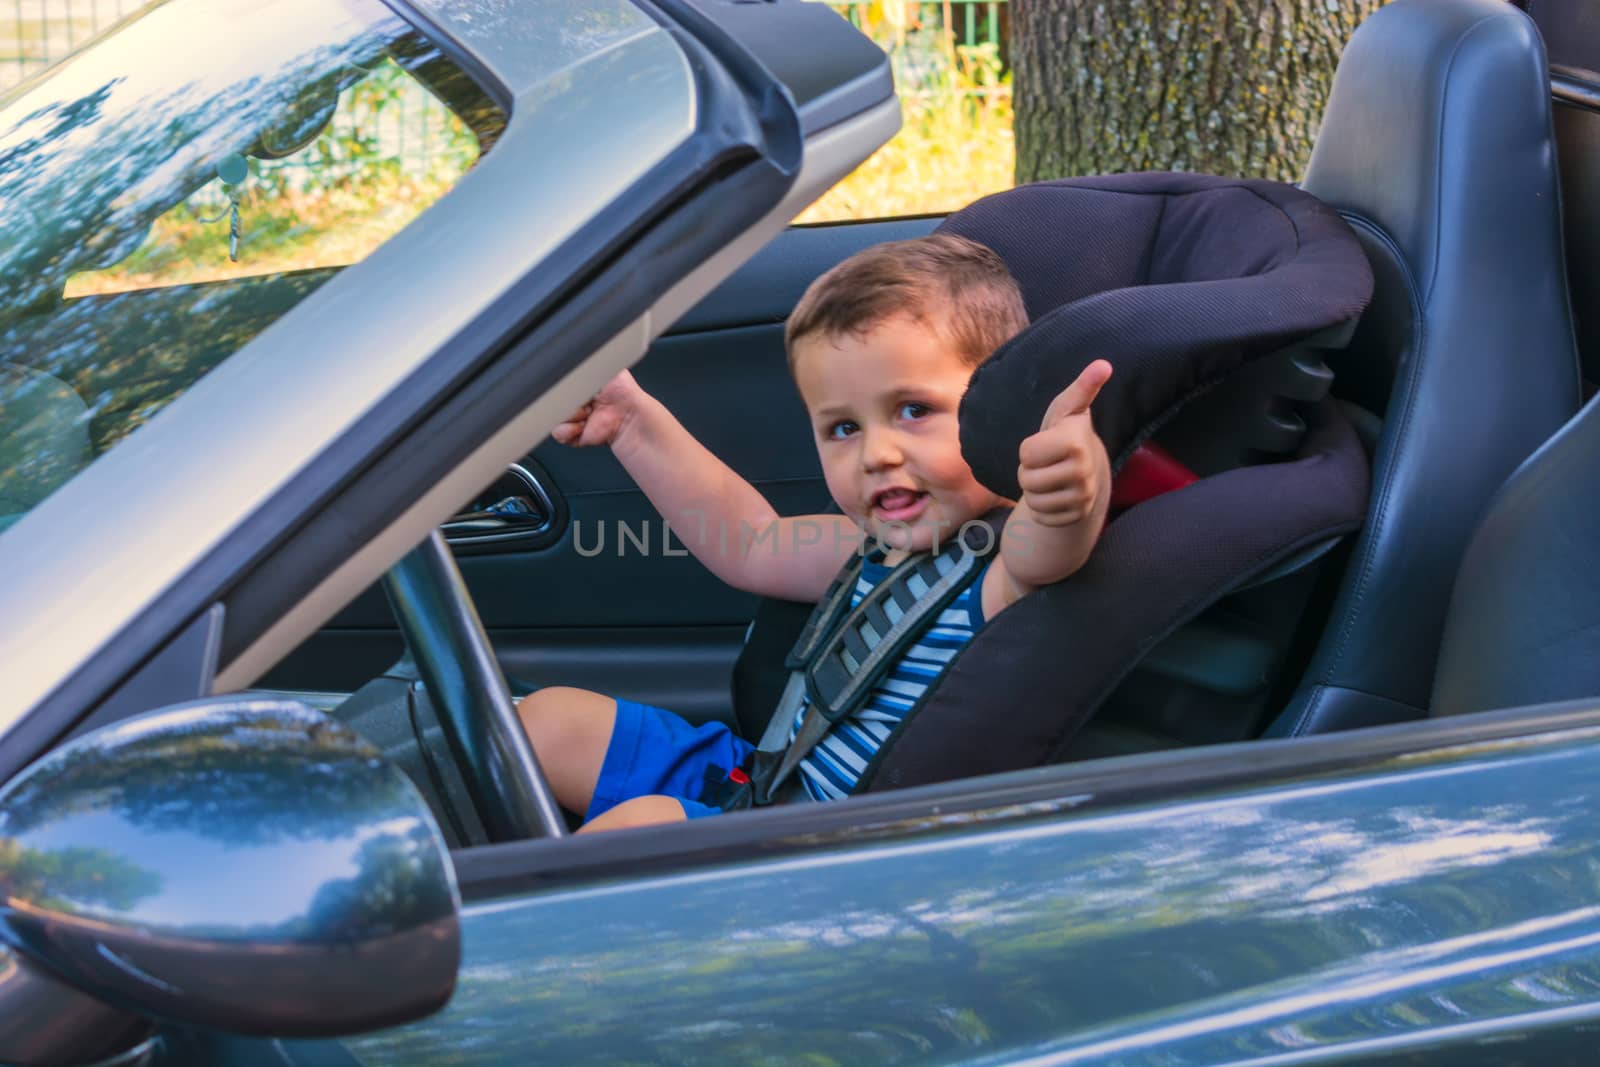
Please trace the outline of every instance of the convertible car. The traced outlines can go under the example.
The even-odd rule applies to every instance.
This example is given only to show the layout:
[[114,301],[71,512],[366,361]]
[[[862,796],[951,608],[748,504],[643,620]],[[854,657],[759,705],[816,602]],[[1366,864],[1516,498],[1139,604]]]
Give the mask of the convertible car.
[[[549,684],[583,685],[743,727],[766,698],[760,646],[785,609],[725,589],[686,552],[607,453],[553,445],[548,430],[624,366],[787,514],[826,506],[809,425],[787,378],[781,324],[810,280],[857,249],[934,230],[936,217],[785,229],[787,222],[894,134],[901,116],[885,55],[823,4],[713,0],[269,0],[166,0],[0,101],[0,1062],[23,1064],[1032,1063],[1589,1063],[1600,1026],[1600,629],[1600,415],[1582,405],[1600,348],[1600,33],[1582,3],[1394,0],[1349,42],[1302,187],[1341,213],[1373,268],[1373,301],[1333,357],[1333,391],[1371,456],[1371,495],[1362,529],[1228,591],[1145,643],[1087,727],[1040,765],[643,830],[573,837],[515,720],[514,695]],[[417,98],[433,107],[438,166],[362,174],[386,136],[349,119],[350,102]],[[352,177],[394,194],[312,212],[310,192]],[[1227,436],[1227,423],[1188,420],[1167,444]]]

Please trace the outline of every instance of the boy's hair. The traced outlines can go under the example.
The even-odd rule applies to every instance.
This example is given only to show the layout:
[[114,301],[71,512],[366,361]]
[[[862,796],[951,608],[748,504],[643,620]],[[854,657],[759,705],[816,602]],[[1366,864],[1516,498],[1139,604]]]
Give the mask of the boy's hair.
[[792,370],[796,341],[816,333],[828,338],[863,334],[896,315],[907,315],[939,332],[969,366],[976,366],[1029,323],[1019,287],[1000,257],[991,249],[959,236],[936,234],[922,238],[881,244],[856,253],[816,279],[805,292],[786,323],[785,343]]

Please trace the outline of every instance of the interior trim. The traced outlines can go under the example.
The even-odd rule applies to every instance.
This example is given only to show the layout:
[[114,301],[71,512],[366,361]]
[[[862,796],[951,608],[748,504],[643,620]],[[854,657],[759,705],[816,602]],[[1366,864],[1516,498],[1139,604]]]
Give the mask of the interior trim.
[[1600,86],[1592,78],[1580,75],[1569,68],[1551,67],[1551,95],[1555,102],[1595,112],[1600,112]]

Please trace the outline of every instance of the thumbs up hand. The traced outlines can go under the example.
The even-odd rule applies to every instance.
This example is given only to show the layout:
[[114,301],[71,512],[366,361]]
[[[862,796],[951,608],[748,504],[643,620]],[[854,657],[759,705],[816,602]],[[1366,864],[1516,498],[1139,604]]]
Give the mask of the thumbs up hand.
[[1018,479],[1024,503],[1040,526],[1069,527],[1096,513],[1104,514],[1103,502],[1110,489],[1109,464],[1106,451],[1091,423],[1090,406],[1113,372],[1110,363],[1098,359],[1085,368],[1075,380],[1050,403],[1039,431],[1022,442],[1019,451]]

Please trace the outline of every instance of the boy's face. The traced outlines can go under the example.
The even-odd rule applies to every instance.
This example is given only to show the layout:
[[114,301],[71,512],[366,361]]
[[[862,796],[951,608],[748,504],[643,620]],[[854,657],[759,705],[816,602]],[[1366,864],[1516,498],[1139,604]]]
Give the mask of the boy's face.
[[960,452],[956,410],[974,369],[928,324],[902,314],[883,321],[861,336],[825,337],[814,333],[795,342],[794,374],[811,418],[826,481],[833,499],[850,518],[884,544],[898,549],[921,550],[948,542],[963,524],[1006,502],[977,482]]

